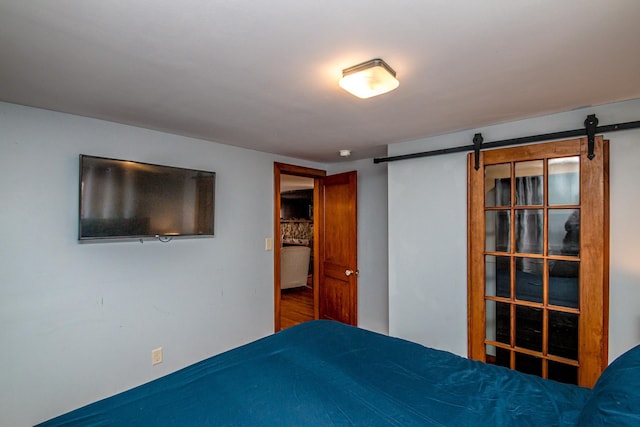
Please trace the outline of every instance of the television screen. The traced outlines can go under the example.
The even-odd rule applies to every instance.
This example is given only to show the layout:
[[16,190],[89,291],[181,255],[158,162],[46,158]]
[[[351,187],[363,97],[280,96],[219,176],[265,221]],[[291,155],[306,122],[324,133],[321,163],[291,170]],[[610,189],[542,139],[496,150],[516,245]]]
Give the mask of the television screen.
[[95,239],[179,236],[214,236],[214,214],[215,172],[195,170],[84,155],[80,155],[79,236],[79,240]]

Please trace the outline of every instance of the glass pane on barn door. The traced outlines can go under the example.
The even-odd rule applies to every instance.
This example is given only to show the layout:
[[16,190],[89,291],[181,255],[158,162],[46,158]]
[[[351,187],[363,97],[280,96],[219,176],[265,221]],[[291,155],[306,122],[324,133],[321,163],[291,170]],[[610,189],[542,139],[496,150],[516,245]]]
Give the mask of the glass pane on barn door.
[[509,252],[511,247],[510,241],[511,215],[510,210],[491,210],[486,212],[485,250],[489,252]]
[[548,315],[549,330],[548,337],[548,353],[557,356],[573,360],[578,360],[578,320],[579,316],[576,314],[549,310]]
[[543,327],[543,310],[539,308],[535,308],[526,306],[515,306],[516,315],[515,324],[515,345],[520,347],[539,352],[542,352],[543,335],[542,331]]
[[528,258],[516,258],[516,283],[515,287],[516,291],[516,299],[526,301],[539,303],[543,303],[543,266],[544,264],[542,259]]
[[551,159],[548,160],[548,205],[578,205],[580,202],[580,197],[579,156]]
[[498,164],[485,167],[485,207],[498,207],[502,206],[507,207],[511,205],[511,165],[508,163],[504,164]]
[[515,232],[516,242],[516,252],[521,253],[542,254],[543,246],[543,232],[544,218],[542,209],[525,209],[516,211],[516,228]]
[[548,251],[549,255],[579,256],[580,240],[580,209],[549,209],[548,214]]
[[577,385],[578,381],[578,367],[566,364],[553,361],[548,361],[548,378],[557,381],[565,383]]
[[485,258],[485,270],[486,274],[485,285],[485,296],[494,296],[506,298],[510,298],[511,291],[510,282],[510,257],[502,256],[497,256],[487,255]]
[[486,359],[487,363],[495,364],[496,365],[505,367],[510,368],[510,356],[511,352],[503,348],[487,344],[486,347]]
[[486,300],[486,332],[485,336],[487,340],[494,341],[510,345],[511,327],[511,305],[507,303],[492,301],[494,300]]
[[542,376],[542,359],[538,357],[533,356],[521,353],[516,353],[516,364],[515,369],[521,372],[538,376]]
[[579,308],[579,261],[548,260],[549,266],[548,291],[549,299],[548,303],[552,305],[571,308]]
[[486,323],[486,332],[485,336],[487,340],[493,341],[497,341],[497,329],[496,306],[496,301],[491,300],[487,300],[486,303],[485,315]]
[[516,198],[516,205],[521,206],[542,205],[544,201],[544,163],[542,159],[533,161],[519,162],[515,163],[516,186],[515,190]]

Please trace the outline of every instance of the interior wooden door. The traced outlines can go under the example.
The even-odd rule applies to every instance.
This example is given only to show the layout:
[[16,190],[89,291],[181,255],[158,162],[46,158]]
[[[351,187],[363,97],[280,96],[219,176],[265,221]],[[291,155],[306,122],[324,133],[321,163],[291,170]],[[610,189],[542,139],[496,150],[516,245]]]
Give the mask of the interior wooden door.
[[357,261],[357,172],[354,171],[340,174],[328,176],[323,179],[322,196],[324,208],[322,214],[322,232],[320,256],[321,260],[319,289],[320,297],[319,311],[320,318],[333,320],[352,325],[357,325],[357,280],[358,276]]
[[595,143],[595,156],[592,160],[587,157],[588,144],[586,138],[487,151],[480,153],[480,169],[475,170],[473,154],[469,156],[468,272],[469,276],[469,357],[547,378],[592,387],[607,363],[608,302],[608,142],[597,136]]

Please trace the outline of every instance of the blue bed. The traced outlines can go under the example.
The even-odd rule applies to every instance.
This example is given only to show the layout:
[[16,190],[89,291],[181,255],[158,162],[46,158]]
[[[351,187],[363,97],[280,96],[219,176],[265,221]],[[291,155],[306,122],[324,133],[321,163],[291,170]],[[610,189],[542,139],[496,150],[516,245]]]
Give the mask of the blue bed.
[[313,321],[286,330],[195,364],[167,376],[52,419],[40,426],[347,426],[352,425],[375,426],[481,426],[537,426],[612,425],[640,425],[640,346],[620,358],[607,369],[593,390],[560,383],[473,361],[445,352],[330,321]]

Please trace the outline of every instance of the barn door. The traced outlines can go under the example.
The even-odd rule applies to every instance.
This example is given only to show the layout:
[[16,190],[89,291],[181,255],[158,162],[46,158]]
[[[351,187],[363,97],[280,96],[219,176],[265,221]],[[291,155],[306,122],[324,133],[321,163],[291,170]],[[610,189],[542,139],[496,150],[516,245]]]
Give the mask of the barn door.
[[595,158],[587,159],[587,138],[486,151],[480,154],[480,170],[475,170],[473,154],[469,156],[469,211],[468,216],[469,268],[469,357],[547,378],[592,387],[607,363],[608,274],[608,142],[599,137],[595,141]]

